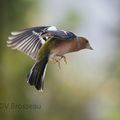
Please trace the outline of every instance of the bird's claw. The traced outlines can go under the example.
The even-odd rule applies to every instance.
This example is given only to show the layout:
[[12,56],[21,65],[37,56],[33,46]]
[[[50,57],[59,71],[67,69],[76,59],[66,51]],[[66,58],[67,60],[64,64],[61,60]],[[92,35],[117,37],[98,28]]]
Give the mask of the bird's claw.
[[54,59],[54,64],[56,64],[57,62],[59,69],[61,69],[60,62],[60,60],[58,59]]
[[67,61],[65,56],[60,56],[61,58],[59,60],[63,59],[66,65],[67,63]]
[[[52,60],[55,65],[57,63],[60,70],[61,68],[60,64],[60,60],[62,60],[63,59],[66,65],[67,63],[67,61],[65,56],[56,56],[58,57],[54,57]],[[59,57],[61,58],[58,58]]]

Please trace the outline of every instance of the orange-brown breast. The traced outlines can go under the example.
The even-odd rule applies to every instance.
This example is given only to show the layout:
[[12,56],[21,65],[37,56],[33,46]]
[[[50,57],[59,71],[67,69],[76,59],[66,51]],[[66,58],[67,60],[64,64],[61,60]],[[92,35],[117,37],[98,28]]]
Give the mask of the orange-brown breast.
[[57,56],[55,55],[60,56],[61,56],[67,53],[71,52],[76,51],[77,47],[77,41],[75,40],[70,40],[66,41],[68,40],[62,40],[64,41],[61,40],[58,45],[57,45],[52,49],[50,54],[52,55],[50,56]]

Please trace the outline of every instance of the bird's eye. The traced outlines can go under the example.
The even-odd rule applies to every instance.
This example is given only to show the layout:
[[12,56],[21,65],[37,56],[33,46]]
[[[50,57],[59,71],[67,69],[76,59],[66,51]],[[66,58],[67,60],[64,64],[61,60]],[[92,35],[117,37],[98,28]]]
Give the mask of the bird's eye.
[[88,40],[86,40],[86,43],[88,43]]

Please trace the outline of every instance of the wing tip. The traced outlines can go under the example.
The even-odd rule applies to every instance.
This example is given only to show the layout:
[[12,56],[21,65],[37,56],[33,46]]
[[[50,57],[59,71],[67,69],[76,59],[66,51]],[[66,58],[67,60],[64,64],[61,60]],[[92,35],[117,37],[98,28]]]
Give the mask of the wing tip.
[[9,40],[13,40],[15,38],[13,36],[9,36],[8,39]]
[[22,30],[18,31],[15,31],[11,32],[11,35],[15,36],[21,34],[25,32],[27,30]]

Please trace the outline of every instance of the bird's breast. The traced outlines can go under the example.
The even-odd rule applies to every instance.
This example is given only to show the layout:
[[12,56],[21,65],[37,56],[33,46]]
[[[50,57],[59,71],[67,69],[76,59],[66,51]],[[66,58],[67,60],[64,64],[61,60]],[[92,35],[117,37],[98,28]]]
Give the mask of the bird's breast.
[[51,58],[52,57],[57,56],[62,56],[67,53],[75,51],[75,50],[77,46],[77,44],[75,40],[72,40],[68,41],[61,41],[59,44],[52,48],[51,52],[50,53]]

